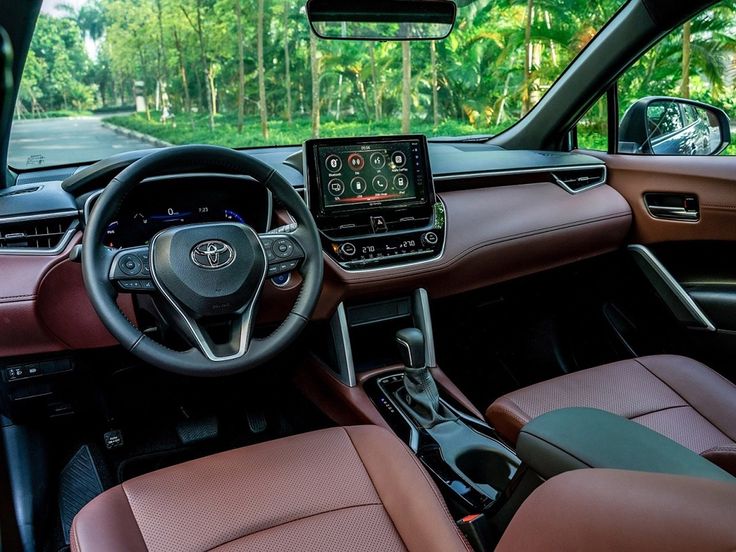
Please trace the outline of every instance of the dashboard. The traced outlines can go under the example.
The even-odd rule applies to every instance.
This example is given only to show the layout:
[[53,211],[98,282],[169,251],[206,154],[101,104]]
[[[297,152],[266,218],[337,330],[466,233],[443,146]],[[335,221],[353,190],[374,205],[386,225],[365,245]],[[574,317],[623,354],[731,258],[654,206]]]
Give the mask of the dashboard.
[[[429,143],[425,152],[422,138],[412,163],[420,165],[427,202],[416,180],[399,198],[379,195],[397,193],[368,187],[378,175],[409,174],[410,149],[405,172],[390,167],[390,159],[400,169],[394,155],[411,136],[356,138],[350,144],[325,141],[298,146],[249,149],[247,153],[279,172],[307,201],[319,227],[324,252],[325,282],[314,319],[329,320],[339,303],[411,293],[421,286],[434,298],[451,296],[621,248],[629,232],[632,218],[630,204],[611,186],[605,185],[606,166],[600,159],[578,153],[514,151],[483,143]],[[0,248],[0,317],[10,321],[8,337],[0,343],[0,357],[113,345],[114,341],[101,325],[86,297],[76,251],[83,238],[84,212],[93,206],[94,197],[120,170],[149,152],[129,152],[89,165],[22,172],[13,188],[0,192],[0,232],[40,233],[23,251]],[[112,219],[104,242],[112,247],[141,246],[164,227],[201,220],[241,220],[259,232],[290,223],[290,218],[258,182],[239,176],[206,174],[193,168],[189,172],[147,180],[132,192]],[[286,283],[266,282],[258,324],[279,323],[289,311],[300,290],[301,277],[297,271]],[[331,174],[339,174],[352,201],[321,209]],[[319,153],[326,159],[333,147],[344,166],[338,171],[320,173]],[[559,182],[597,176],[599,184],[574,194]],[[366,193],[348,191],[352,179],[360,175],[366,182]],[[52,245],[46,233],[52,224],[60,226],[58,242]],[[121,293],[122,308],[135,317],[131,298]],[[370,159],[378,149],[385,155],[386,165]],[[75,325],[69,325],[69,312],[75,312]],[[348,158],[357,152],[364,162]]]
[[270,220],[271,202],[269,193],[252,179],[225,175],[182,175],[162,177],[146,180],[128,196],[114,219],[108,225],[103,244],[113,248],[132,247],[147,244],[152,237],[162,230],[176,225],[209,222],[236,222],[249,225],[259,232],[267,232]]

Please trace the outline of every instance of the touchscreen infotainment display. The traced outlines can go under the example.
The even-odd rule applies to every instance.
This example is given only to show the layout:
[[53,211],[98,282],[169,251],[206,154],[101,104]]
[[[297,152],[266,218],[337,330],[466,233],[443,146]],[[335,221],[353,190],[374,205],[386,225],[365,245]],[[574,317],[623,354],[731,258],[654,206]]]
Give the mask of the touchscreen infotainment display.
[[427,202],[428,163],[425,138],[420,136],[382,138],[314,140],[307,143],[305,152],[311,165],[310,177],[317,182],[310,182],[310,186],[317,184],[320,205],[323,213],[371,208],[379,206],[403,205]]

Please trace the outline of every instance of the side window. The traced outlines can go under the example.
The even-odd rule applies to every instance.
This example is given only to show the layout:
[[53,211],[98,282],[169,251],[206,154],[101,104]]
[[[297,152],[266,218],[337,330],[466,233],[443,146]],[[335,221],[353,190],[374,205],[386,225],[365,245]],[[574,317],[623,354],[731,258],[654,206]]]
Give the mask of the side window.
[[711,155],[736,153],[736,148],[729,145],[730,116],[736,116],[736,85],[732,70],[736,48],[731,44],[731,31],[736,25],[736,3],[723,1],[673,31],[647,52],[621,76],[617,84],[619,137],[615,150],[619,153],[645,155]]
[[595,103],[581,120],[577,123],[577,147],[581,149],[608,152],[608,109],[607,96],[605,95]]

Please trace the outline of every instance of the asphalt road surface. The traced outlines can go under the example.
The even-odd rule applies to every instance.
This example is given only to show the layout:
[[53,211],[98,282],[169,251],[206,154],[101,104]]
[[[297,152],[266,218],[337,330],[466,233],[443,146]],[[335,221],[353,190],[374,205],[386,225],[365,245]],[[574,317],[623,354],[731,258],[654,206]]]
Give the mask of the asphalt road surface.
[[120,152],[151,148],[151,144],[124,136],[102,126],[102,116],[24,120],[14,120],[11,135],[9,157],[9,166],[21,169],[59,165],[100,160]]

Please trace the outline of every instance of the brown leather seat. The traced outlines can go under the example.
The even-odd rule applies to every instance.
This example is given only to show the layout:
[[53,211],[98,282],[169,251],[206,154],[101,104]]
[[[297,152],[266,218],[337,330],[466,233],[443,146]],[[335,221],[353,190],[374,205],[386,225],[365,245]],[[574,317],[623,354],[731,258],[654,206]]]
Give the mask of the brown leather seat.
[[582,469],[562,474],[551,479],[540,487],[524,502],[506,530],[495,552],[581,552],[593,550],[597,552],[633,552],[663,550],[674,552],[736,550],[736,526],[733,522],[733,511],[736,500],[736,485],[699,478],[616,470]]
[[703,364],[682,356],[660,355],[627,360],[597,367],[566,375],[512,392],[496,400],[486,411],[486,418],[509,443],[515,444],[521,427],[533,418],[550,411],[567,407],[588,407],[601,409],[629,418],[666,436],[712,461],[736,476],[736,386]]
[[255,551],[467,551],[471,550],[453,522],[438,491],[411,452],[389,431],[373,426],[328,429],[230,451],[161,470],[128,481],[103,493],[82,509],[73,522],[71,547],[74,552],[203,551],[233,552],[242,550]]

